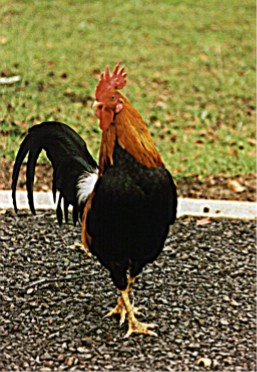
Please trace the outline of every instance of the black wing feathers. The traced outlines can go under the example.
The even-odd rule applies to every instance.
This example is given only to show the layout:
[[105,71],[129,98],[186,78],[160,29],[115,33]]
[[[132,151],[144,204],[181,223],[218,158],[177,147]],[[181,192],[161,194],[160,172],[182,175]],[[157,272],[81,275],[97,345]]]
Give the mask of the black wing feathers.
[[28,157],[26,175],[26,185],[30,209],[35,214],[33,195],[33,187],[36,163],[40,152],[44,149],[48,157],[52,164],[54,170],[53,174],[52,189],[54,200],[56,199],[56,190],[60,190],[60,194],[57,206],[57,215],[58,221],[61,225],[62,219],[62,215],[61,202],[64,198],[64,209],[65,219],[67,222],[68,216],[68,206],[73,204],[73,219],[76,223],[78,216],[76,194],[76,183],[79,176],[85,171],[92,172],[97,168],[97,164],[90,154],[84,141],[75,131],[65,124],[56,122],[45,122],[31,127],[20,147],[15,161],[12,178],[12,194],[15,212],[17,212],[16,193],[17,182],[21,164],[28,153]]

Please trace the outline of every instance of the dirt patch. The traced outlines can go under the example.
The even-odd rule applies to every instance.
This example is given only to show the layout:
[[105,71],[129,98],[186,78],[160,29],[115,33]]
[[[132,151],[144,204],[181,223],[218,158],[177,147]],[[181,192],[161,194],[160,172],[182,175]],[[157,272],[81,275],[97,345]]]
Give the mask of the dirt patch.
[[236,175],[232,177],[216,176],[211,176],[205,179],[202,179],[197,176],[192,177],[184,178],[177,182],[178,192],[180,197],[185,197],[201,199],[235,200],[244,201],[249,201],[256,202],[256,174],[247,174],[245,175]]
[[[201,199],[237,200],[244,201],[256,201],[256,174],[247,174],[245,175],[236,175],[232,177],[217,176],[213,176],[203,179],[196,175],[191,177],[186,177],[177,181],[178,193],[180,197],[185,197]],[[34,189],[36,191],[47,191],[51,190],[52,184],[52,169],[50,165],[36,165],[36,171]],[[11,188],[11,179],[13,163],[3,159],[0,168],[0,188],[3,190],[7,190]],[[26,167],[22,165],[20,176],[18,182],[18,189],[22,190],[26,189],[25,177]]]

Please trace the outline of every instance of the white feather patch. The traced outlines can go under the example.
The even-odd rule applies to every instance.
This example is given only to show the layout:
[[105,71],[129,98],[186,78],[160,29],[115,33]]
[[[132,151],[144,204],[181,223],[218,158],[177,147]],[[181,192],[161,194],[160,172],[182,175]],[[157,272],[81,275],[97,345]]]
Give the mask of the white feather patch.
[[97,169],[93,172],[85,172],[78,178],[77,185],[77,193],[78,205],[79,205],[84,202],[86,202],[87,199],[92,192],[98,178],[98,169]]

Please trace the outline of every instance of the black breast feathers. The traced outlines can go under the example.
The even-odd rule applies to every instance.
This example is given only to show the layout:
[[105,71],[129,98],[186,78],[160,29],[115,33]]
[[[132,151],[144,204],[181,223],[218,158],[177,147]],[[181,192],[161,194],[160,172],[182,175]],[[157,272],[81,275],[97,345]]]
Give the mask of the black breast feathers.
[[161,251],[170,225],[175,222],[177,201],[176,189],[170,174],[164,167],[148,168],[138,162],[116,143],[114,151],[113,165],[106,168],[102,176],[96,184],[95,194],[87,220],[87,230],[92,238],[91,251],[110,272],[115,285],[121,290],[126,288],[127,284],[126,271],[130,269],[130,275],[134,277],[139,274],[145,264],[154,260]]

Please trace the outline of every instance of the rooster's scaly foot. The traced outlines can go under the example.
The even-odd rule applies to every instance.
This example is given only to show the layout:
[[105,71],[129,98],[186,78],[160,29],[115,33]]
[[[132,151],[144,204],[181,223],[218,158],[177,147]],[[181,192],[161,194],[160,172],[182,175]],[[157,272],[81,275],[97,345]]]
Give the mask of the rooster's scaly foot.
[[151,324],[143,323],[139,322],[134,316],[132,318],[128,320],[129,328],[125,336],[125,338],[127,338],[133,333],[140,333],[148,335],[157,337],[157,334],[154,332],[150,330],[156,327],[156,325],[155,324]]
[[120,296],[117,300],[117,304],[115,308],[105,315],[104,317],[110,317],[114,315],[119,314],[120,316],[120,324],[121,326],[124,322],[126,317],[127,312],[122,298]]
[[139,311],[139,308],[135,309],[133,305],[131,305],[129,298],[129,290],[127,289],[122,291],[121,292],[121,296],[123,300],[124,305],[126,308],[127,312],[129,329],[125,336],[126,338],[130,336],[133,333],[140,333],[152,336],[156,336],[158,335],[154,332],[150,330],[156,327],[156,326],[157,325],[153,324],[142,323],[137,320],[135,316],[136,313],[135,310]]
[[90,251],[89,252],[89,248],[84,246],[84,244],[77,242],[75,242],[74,245],[74,247],[77,247],[81,249],[86,251],[86,253],[87,257],[91,258],[92,255]]
[[[126,318],[127,312],[124,302],[121,296],[117,299],[117,303],[116,307],[109,312],[104,316],[104,318],[113,316],[114,315],[120,315],[120,324],[121,326],[124,322]],[[141,310],[145,309],[145,307],[143,306],[135,307],[133,303],[132,308],[134,316],[135,315],[141,315]]]

